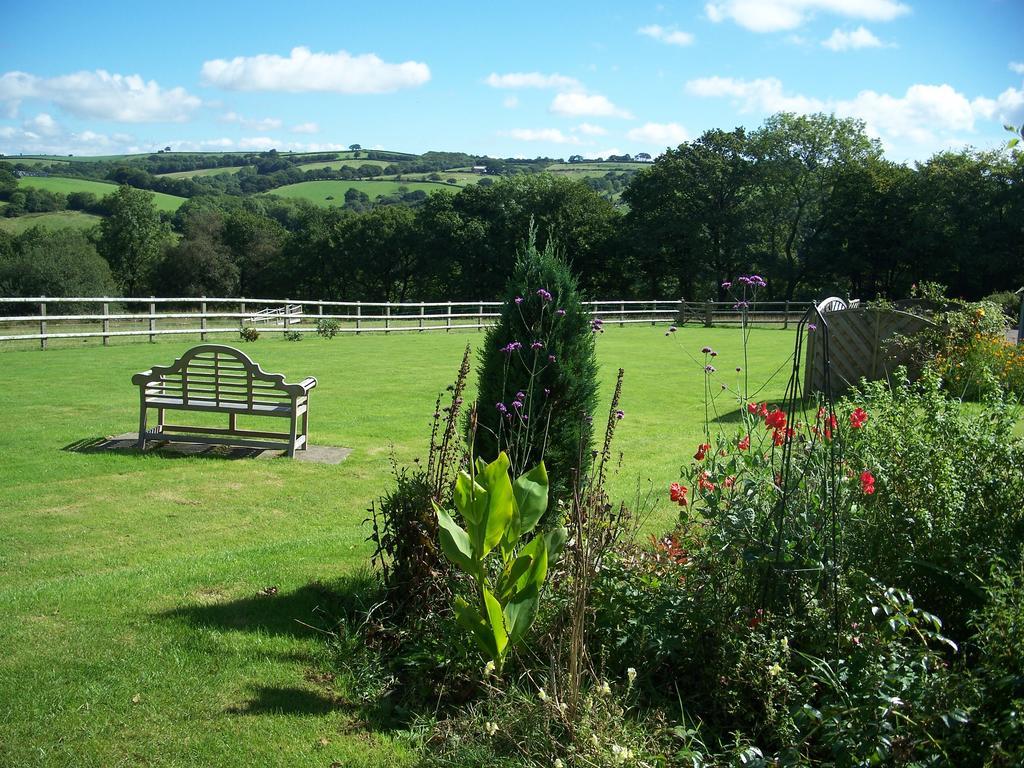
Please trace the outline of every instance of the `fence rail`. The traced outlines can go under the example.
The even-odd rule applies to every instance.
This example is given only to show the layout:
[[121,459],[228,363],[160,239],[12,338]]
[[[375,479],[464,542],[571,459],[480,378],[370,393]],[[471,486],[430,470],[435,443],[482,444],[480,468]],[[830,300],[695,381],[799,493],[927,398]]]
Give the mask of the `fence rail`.
[[[0,297],[0,342],[37,341],[44,350],[49,339],[79,339],[100,338],[105,346],[111,338],[145,337],[154,342],[157,336],[193,334],[204,340],[210,335],[237,333],[248,326],[262,333],[314,333],[320,320],[338,321],[337,332],[344,334],[422,332],[484,329],[495,323],[502,302],[493,301],[387,302],[352,302],[313,300],[244,298],[92,297],[39,297]],[[808,305],[796,302],[761,302],[744,309],[731,302],[672,300],[613,300],[586,301],[592,316],[605,320],[604,324],[701,325],[708,327],[740,323],[745,315],[747,322],[787,326],[801,316]],[[100,313],[86,311],[93,306],[100,307]]]

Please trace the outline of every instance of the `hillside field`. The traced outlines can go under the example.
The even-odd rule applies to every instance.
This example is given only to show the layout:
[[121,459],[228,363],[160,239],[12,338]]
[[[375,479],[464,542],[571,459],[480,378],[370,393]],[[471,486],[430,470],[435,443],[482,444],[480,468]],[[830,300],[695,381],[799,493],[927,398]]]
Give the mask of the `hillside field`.
[[16,235],[36,226],[51,230],[67,228],[86,229],[95,225],[102,221],[102,217],[79,211],[55,211],[57,212],[33,213],[11,218],[0,218],[0,230]]
[[[74,192],[92,192],[98,197],[103,197],[117,190],[117,184],[85,179],[47,176],[49,177],[24,177],[20,179],[19,185],[28,186],[66,194]],[[160,193],[150,192],[154,196],[157,209],[161,211],[174,212],[185,202],[185,198]]]
[[195,170],[172,172],[154,175],[161,177],[172,178],[192,178],[206,176],[212,176],[222,174],[236,174],[246,166],[226,166],[224,167],[210,168]]
[[[334,206],[343,206],[346,191],[353,188],[365,193],[372,199],[385,195],[397,194],[402,187],[409,191],[422,190],[429,194],[441,191],[451,191],[455,189],[453,185],[431,182],[358,181],[325,180],[319,181],[302,182],[273,189],[265,194],[297,199],[306,199],[315,204],[327,207]],[[327,197],[334,198],[329,201]]]

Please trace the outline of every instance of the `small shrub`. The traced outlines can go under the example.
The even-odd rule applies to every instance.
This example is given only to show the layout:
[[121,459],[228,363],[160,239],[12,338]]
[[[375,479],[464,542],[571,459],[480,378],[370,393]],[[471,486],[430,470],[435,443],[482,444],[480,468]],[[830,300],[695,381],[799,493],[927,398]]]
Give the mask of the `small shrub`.
[[247,327],[243,327],[240,331],[240,339],[245,342],[253,342],[257,341],[260,335],[259,331],[254,327],[249,326]]
[[340,323],[336,320],[331,318],[319,320],[317,326],[317,334],[323,338],[328,339],[332,339],[336,336],[340,329]]
[[302,341],[303,335],[301,331],[295,330],[286,330],[283,334],[284,340],[292,342]]

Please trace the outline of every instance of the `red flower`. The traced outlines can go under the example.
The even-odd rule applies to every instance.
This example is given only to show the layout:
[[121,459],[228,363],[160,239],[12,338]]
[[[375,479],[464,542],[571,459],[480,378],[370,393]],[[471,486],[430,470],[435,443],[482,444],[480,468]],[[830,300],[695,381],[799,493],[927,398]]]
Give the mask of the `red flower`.
[[737,447],[741,450],[748,450],[750,445],[750,436],[746,434],[739,442]]
[[686,496],[689,488],[678,483],[672,483],[670,486],[670,498],[673,502],[677,502],[681,507],[685,507],[687,504]]
[[709,444],[705,443],[698,446],[697,452],[695,453],[694,458],[699,461],[703,460],[711,447]]
[[756,415],[758,411],[758,404],[752,402],[747,404],[748,413],[752,415]]
[[702,491],[714,491],[716,487],[714,483],[710,482],[710,474],[706,470],[701,472],[698,478],[698,488]]
[[860,478],[862,492],[866,495],[872,495],[875,491],[875,479],[873,475],[870,471],[866,470],[861,473]]
[[732,488],[735,482],[735,476],[729,476],[724,479],[723,484],[724,488]]
[[765,423],[767,427],[779,430],[786,428],[787,418],[785,412],[778,409],[775,409],[765,415]]
[[850,415],[850,423],[852,428],[857,429],[862,428],[869,418],[867,412],[862,409],[863,408],[857,407]]

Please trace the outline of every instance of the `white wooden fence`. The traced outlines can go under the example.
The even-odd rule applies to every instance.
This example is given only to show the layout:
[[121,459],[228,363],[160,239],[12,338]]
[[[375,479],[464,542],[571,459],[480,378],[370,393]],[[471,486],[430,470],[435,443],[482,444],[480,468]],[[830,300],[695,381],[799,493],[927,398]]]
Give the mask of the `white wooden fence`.
[[[354,302],[235,298],[0,297],[0,342],[37,341],[44,350],[48,340],[101,338],[105,346],[112,337],[148,337],[149,342],[166,335],[199,335],[202,340],[216,334],[236,334],[244,327],[254,327],[261,333],[314,333],[320,320],[338,321],[337,333],[386,333],[466,330],[490,327],[499,315],[500,301],[390,302]],[[605,326],[642,323],[667,325],[692,323],[710,327],[717,324],[739,323],[741,315],[732,302],[696,302],[681,300],[615,300],[586,301],[593,316],[604,321]],[[802,315],[807,305],[794,302],[761,302],[747,310],[748,322],[776,324],[786,327]],[[97,307],[101,312],[81,312],[82,307]]]

